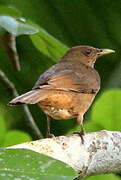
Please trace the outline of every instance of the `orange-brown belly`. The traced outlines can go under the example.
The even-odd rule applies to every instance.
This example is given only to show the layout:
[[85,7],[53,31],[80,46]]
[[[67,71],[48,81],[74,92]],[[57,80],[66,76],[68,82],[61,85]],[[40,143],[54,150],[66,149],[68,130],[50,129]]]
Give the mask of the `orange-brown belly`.
[[48,115],[54,119],[65,119],[76,118],[80,112],[84,114],[86,112],[95,96],[95,94],[86,94],[82,93],[68,92],[59,92],[55,94],[53,94],[47,98],[42,101],[38,103],[39,107]]

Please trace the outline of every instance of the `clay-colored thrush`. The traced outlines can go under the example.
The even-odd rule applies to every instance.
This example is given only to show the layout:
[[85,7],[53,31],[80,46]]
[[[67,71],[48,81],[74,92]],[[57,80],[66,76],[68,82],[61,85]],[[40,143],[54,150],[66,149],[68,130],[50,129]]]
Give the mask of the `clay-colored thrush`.
[[106,54],[112,53],[115,51],[108,49],[100,49],[88,46],[77,46],[69,49],[65,54],[60,60],[59,62],[51,67],[39,77],[39,78],[32,90],[10,101],[9,105],[26,104],[38,104],[41,109],[46,113],[48,117],[55,119],[64,119],[77,118],[77,122],[81,125],[81,132],[83,132],[83,115],[88,109],[95,97],[100,88],[100,77],[97,71],[93,68],[96,60],[99,57]]

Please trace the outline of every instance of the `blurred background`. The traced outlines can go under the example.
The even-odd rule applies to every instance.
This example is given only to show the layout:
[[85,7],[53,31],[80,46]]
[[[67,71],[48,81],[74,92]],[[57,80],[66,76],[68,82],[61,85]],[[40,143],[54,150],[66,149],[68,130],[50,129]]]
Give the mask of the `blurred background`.
[[[46,117],[43,112],[41,112],[37,105],[30,105],[29,108],[31,114],[28,119],[26,112],[26,108],[18,107],[10,107],[6,105],[13,97],[12,89],[5,84],[12,82],[18,94],[25,93],[31,89],[41,73],[43,73],[47,68],[56,63],[59,59],[69,47],[80,45],[88,45],[100,48],[105,48],[114,49],[116,53],[99,58],[95,65],[95,69],[99,72],[101,79],[101,87],[100,91],[96,97],[94,102],[88,111],[85,116],[85,127],[86,131],[95,131],[103,129],[112,130],[121,130],[121,51],[121,0],[114,1],[112,0],[85,0],[50,0],[26,0],[28,1],[22,0],[0,0],[0,71],[5,75],[0,77],[0,146],[2,147],[36,139],[40,136],[40,132],[45,136],[46,130]],[[64,134],[69,134],[80,129],[78,125],[77,125],[75,120],[59,121],[52,120],[51,127],[51,133],[55,134],[56,136]],[[30,121],[30,116],[32,116],[37,127],[41,131],[37,134],[32,128]],[[120,179],[120,177],[115,175],[107,175],[113,180]],[[20,66],[15,67],[15,62],[20,62]],[[98,180],[107,176],[97,176]],[[5,78],[8,78],[6,83],[4,82]],[[94,179],[92,177],[87,179]],[[15,48],[15,46],[17,49],[17,53]],[[11,56],[11,50],[13,54]]]

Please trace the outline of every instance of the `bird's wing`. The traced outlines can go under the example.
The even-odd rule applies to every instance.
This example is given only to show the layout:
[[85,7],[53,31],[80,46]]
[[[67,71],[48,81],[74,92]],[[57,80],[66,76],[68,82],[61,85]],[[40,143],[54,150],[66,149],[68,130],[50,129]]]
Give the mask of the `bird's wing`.
[[42,79],[40,78],[35,85],[34,89],[36,88],[40,88],[55,89],[67,91],[72,91],[84,93],[96,93],[99,89],[99,84],[95,78],[91,78],[91,75],[88,75],[88,70],[87,73],[83,73],[79,71],[67,70],[61,70],[49,75],[49,72],[47,77],[47,73],[44,79],[42,76]]

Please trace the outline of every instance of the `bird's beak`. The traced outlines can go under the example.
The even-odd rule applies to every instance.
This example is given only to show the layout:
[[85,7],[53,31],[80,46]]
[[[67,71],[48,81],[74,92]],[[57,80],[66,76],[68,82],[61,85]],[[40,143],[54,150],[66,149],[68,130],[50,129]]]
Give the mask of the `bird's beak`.
[[105,55],[112,53],[115,53],[115,51],[110,49],[97,49],[97,54],[99,57]]

